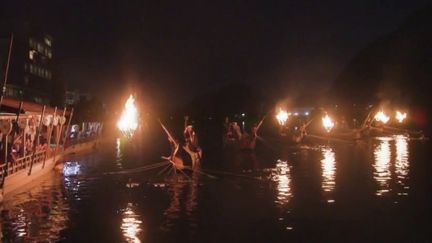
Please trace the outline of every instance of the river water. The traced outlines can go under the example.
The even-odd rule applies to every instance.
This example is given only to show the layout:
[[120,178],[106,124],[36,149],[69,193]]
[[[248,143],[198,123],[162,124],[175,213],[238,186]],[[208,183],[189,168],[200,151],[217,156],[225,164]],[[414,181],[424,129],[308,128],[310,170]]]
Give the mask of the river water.
[[422,242],[431,241],[432,219],[431,147],[429,141],[411,140],[401,135],[369,139],[355,144],[335,143],[323,143],[297,147],[270,146],[266,143],[259,143],[255,153],[224,151],[217,147],[207,149],[199,172],[171,173],[161,167],[146,171],[142,168],[162,161],[159,156],[168,154],[168,147],[158,143],[138,145],[119,139],[110,139],[94,153],[69,156],[65,161],[65,175],[55,171],[31,187],[8,197],[1,207],[1,231],[4,242],[244,242],[317,242],[352,242],[379,241]]

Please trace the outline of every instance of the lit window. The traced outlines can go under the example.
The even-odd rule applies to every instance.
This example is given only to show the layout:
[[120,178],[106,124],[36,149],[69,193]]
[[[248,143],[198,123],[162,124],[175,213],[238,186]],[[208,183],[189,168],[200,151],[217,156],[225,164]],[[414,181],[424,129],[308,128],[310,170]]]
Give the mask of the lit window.
[[29,58],[30,60],[34,60],[34,59],[36,52],[35,50],[30,50],[29,53]]
[[46,45],[51,46],[51,40],[49,38],[45,37],[44,40]]
[[48,55],[47,55],[50,60],[52,57],[52,52],[50,51],[48,51]]

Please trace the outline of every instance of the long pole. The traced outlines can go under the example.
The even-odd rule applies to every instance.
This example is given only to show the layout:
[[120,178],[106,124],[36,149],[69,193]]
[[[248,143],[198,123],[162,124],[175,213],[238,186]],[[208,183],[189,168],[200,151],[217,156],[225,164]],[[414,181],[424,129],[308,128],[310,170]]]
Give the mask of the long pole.
[[[1,107],[6,90],[6,86],[8,78],[9,68],[12,50],[13,45],[13,41],[14,37],[12,33],[11,36],[9,47],[8,56],[5,73],[2,89],[0,99],[0,109]],[[5,151],[5,162],[6,164],[5,169],[3,173],[1,184],[1,187],[2,189],[5,181],[5,177],[7,176],[8,166],[8,162],[7,157],[8,153],[7,152],[8,150],[7,145],[8,135],[5,135],[5,147],[4,145]]]
[[40,132],[43,119],[45,112],[46,107],[44,104],[42,111],[40,119],[36,133],[35,140],[34,138],[33,150],[31,162],[29,170],[28,175],[31,175],[34,159],[36,152],[36,147]]
[[[63,126],[63,122],[61,125],[60,123],[60,129],[57,130],[56,137],[56,144],[53,157],[54,163],[56,162],[56,153],[60,142],[60,138],[62,133]],[[66,111],[66,106],[63,110],[62,118],[65,117]]]
[[4,145],[5,153],[5,166],[3,172],[2,179],[0,187],[0,189],[2,189],[4,185],[5,179],[8,173],[8,157],[7,159],[8,151],[8,145],[7,147],[8,139],[8,134],[3,135],[5,136],[5,141]]
[[9,48],[8,56],[5,73],[2,89],[2,92],[0,100],[0,107],[1,107],[6,90],[6,88],[8,77],[10,62],[12,50],[13,44],[14,36],[15,35],[11,34],[11,38]]
[[65,147],[66,141],[68,137],[68,133],[70,128],[71,121],[73,116],[74,110],[74,108],[72,108],[71,111],[68,121],[68,122],[67,126],[65,130],[65,134],[63,142],[63,148]]
[[[18,130],[19,128],[19,119],[23,104],[23,101],[20,101],[19,107],[17,112],[16,115],[16,119],[15,121],[18,126]],[[11,131],[13,132],[12,135],[12,147],[15,144],[16,132],[17,131]],[[19,129],[18,132],[19,134]],[[25,147],[24,145],[23,147]],[[13,126],[12,127],[13,129]]]
[[48,132],[47,143],[47,147],[44,158],[42,168],[44,168],[48,152],[49,154],[51,150],[51,142],[52,132],[54,128],[54,121],[56,116],[57,108],[56,106],[53,114],[53,118],[51,122],[50,126],[47,132]]

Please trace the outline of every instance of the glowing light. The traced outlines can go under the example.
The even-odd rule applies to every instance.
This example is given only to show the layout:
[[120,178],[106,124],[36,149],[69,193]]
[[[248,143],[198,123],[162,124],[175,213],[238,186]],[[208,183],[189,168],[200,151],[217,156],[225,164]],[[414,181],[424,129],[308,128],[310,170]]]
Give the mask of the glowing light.
[[133,135],[135,131],[138,127],[138,112],[136,107],[134,103],[135,101],[134,97],[131,94],[125,104],[125,109],[124,109],[120,118],[117,124],[117,126],[122,133],[127,136],[133,136]]
[[407,115],[407,113],[398,111],[396,111],[396,113],[395,117],[398,122],[401,123],[406,119]]
[[380,112],[377,112],[374,118],[376,121],[381,122],[385,124],[390,120],[390,117],[386,115],[383,111],[378,111]]
[[381,196],[389,191],[389,181],[391,178],[390,166],[391,158],[391,152],[389,140],[388,138],[382,138],[379,143],[375,149],[374,153],[375,157],[374,170],[375,168],[374,174],[374,178],[378,184],[378,189],[375,195]]
[[334,122],[332,120],[328,115],[327,113],[322,119],[322,122],[323,126],[327,132],[330,132],[334,126]]
[[68,177],[69,176],[75,176],[79,174],[80,170],[80,166],[78,162],[65,162],[63,169],[63,172],[64,176]]
[[280,109],[277,115],[276,114],[276,118],[278,122],[281,126],[284,126],[285,125],[287,120],[288,120],[289,114],[290,113],[288,113],[284,110]]

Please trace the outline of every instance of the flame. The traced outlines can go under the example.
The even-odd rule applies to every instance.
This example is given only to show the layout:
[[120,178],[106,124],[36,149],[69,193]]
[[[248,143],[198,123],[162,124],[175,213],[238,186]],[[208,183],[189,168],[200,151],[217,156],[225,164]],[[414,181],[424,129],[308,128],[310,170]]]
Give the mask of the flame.
[[134,103],[135,99],[131,94],[125,104],[125,107],[119,120],[117,124],[117,126],[122,133],[128,136],[132,136],[138,126],[138,112],[136,107]]
[[401,123],[406,119],[407,115],[407,113],[398,111],[396,111],[396,116],[395,114],[396,121],[397,119],[399,123]]
[[288,113],[284,110],[280,109],[277,115],[276,114],[276,118],[278,122],[281,126],[285,125],[286,122],[290,114]]
[[376,121],[381,122],[385,124],[390,120],[390,117],[386,115],[383,111],[380,111],[376,113],[375,117],[374,117]]
[[330,132],[334,126],[334,122],[332,120],[328,115],[327,113],[322,119],[322,122],[323,126],[327,132]]

